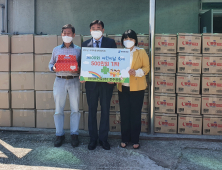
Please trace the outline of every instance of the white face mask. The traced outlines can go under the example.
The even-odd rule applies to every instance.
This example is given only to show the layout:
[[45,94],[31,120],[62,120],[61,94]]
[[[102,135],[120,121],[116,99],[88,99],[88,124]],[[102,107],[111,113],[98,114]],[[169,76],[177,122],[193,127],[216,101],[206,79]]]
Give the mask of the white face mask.
[[102,31],[98,30],[96,31],[91,31],[91,34],[94,39],[98,39],[103,36],[101,35],[103,34]]
[[62,36],[63,41],[64,43],[68,43],[72,42],[73,38],[73,37],[66,36]]
[[130,40],[126,40],[124,41],[124,45],[126,48],[130,48],[133,47],[135,43],[133,43],[135,42]]

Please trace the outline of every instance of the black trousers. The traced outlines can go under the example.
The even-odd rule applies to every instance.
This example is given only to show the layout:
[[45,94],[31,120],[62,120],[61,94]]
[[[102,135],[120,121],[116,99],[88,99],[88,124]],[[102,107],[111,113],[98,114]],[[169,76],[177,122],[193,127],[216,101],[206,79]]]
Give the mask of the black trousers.
[[[89,109],[88,126],[90,138],[91,141],[96,141],[99,137],[99,140],[104,141],[106,141],[108,138],[109,126],[109,116],[110,104],[112,96],[114,85],[107,84],[106,82],[102,82],[100,83],[96,83],[95,88],[91,89],[93,90],[86,89],[86,93],[88,106]],[[97,121],[97,114],[98,100],[100,97],[101,113],[101,117],[99,129],[99,134],[98,136]]]
[[139,91],[130,91],[129,88],[130,87],[122,86],[122,92],[118,91],[119,101],[120,106],[121,126],[121,134],[122,142],[131,142],[134,144],[138,144],[139,142],[139,138],[141,130],[141,112],[143,104],[145,90]]

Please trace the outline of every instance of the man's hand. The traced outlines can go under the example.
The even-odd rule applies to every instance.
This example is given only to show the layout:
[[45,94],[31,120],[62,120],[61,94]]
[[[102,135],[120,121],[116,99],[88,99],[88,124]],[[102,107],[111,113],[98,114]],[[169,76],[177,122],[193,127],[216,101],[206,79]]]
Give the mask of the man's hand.
[[53,69],[53,71],[57,72],[56,71],[56,64],[54,64]]
[[109,84],[114,84],[114,82],[106,82]]
[[135,70],[133,69],[131,69],[128,71],[129,75],[135,76],[136,74]]

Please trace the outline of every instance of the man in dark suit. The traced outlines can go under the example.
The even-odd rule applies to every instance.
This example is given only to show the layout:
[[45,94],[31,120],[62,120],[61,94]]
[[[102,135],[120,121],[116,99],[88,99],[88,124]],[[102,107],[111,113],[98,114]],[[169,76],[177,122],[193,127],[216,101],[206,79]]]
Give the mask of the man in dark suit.
[[[110,150],[110,145],[107,140],[108,139],[109,125],[109,115],[110,103],[113,91],[114,85],[114,83],[98,82],[85,82],[85,86],[88,106],[89,109],[88,126],[90,138],[90,141],[88,145],[88,149],[93,151],[96,147],[98,138],[99,138],[99,142],[102,147],[106,150]],[[82,47],[106,48],[117,48],[116,44],[114,40],[106,37],[103,37],[104,29],[104,24],[102,21],[96,20],[90,24],[90,30],[92,37],[92,38],[82,43]],[[98,136],[97,121],[97,114],[98,100],[100,97],[101,113],[101,117],[99,129],[99,134]],[[80,82],[83,83],[84,81]]]

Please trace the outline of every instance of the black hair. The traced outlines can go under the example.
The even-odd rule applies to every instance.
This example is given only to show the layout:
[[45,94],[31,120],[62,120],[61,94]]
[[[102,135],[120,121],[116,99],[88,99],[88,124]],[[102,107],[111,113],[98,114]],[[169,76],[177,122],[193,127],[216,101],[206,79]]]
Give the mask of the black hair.
[[122,34],[121,43],[123,44],[124,39],[127,38],[131,38],[135,40],[135,46],[137,46],[138,42],[137,36],[136,32],[130,29],[126,31]]
[[104,23],[102,21],[98,20],[94,20],[91,24],[90,22],[90,29],[92,25],[93,26],[95,24],[101,25],[103,29],[104,27]]
[[74,35],[75,31],[75,29],[71,24],[67,24],[63,26],[62,29],[62,34],[64,29],[71,28]]

